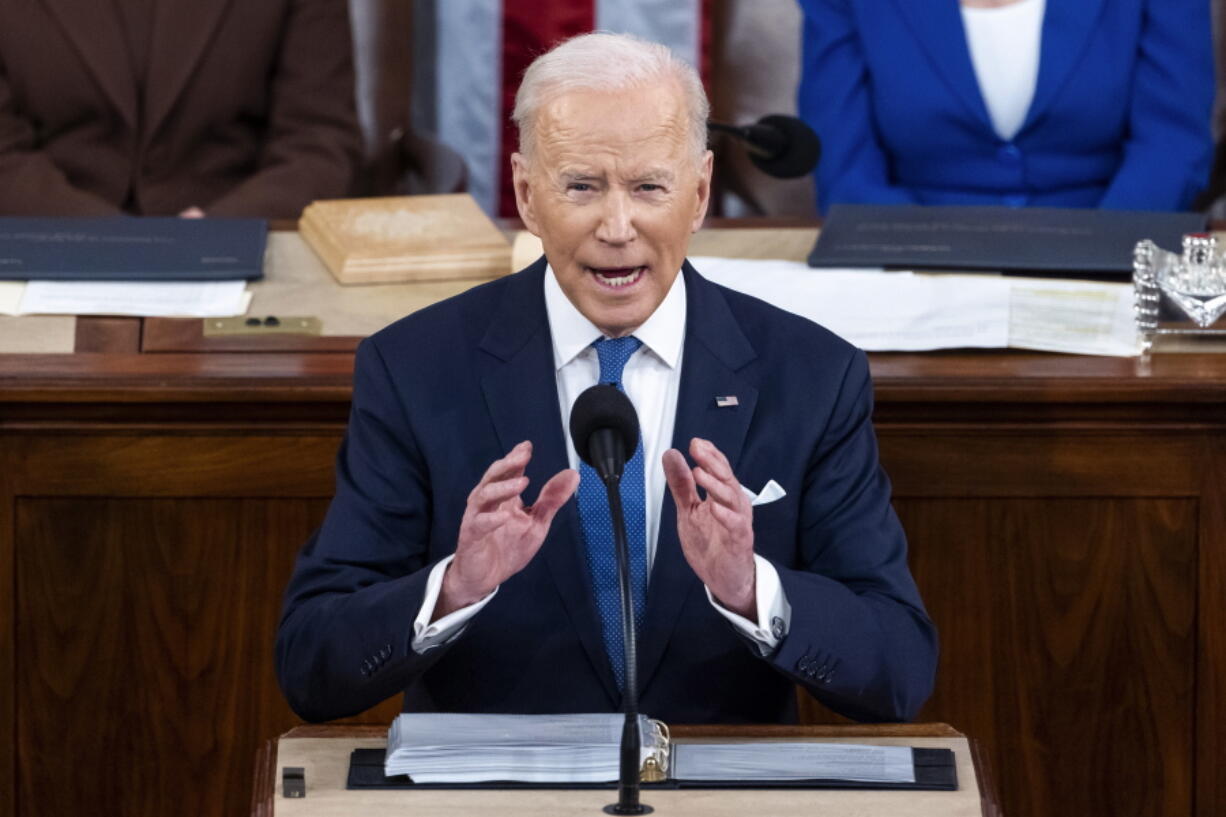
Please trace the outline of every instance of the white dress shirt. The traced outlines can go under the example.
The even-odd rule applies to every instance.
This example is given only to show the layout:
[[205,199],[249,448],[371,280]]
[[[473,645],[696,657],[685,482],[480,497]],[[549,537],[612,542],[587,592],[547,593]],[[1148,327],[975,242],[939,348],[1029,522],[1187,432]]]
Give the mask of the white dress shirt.
[[1041,53],[1041,33],[1046,0],[1021,0],[1010,5],[991,8],[960,7],[974,69],[994,130],[1002,140],[1011,141],[1024,123],[1035,93]]
[[[638,414],[643,448],[646,501],[647,563],[650,576],[657,546],[662,504],[667,487],[662,466],[662,454],[671,445],[680,381],[686,317],[685,277],[679,273],[665,298],[644,324],[632,333],[643,344],[626,363],[621,381]],[[599,381],[599,359],[592,344],[604,334],[574,306],[564,293],[551,267],[546,269],[544,284],[545,303],[552,339],[560,409],[571,468],[578,469],[580,461],[567,432],[571,407],[582,392]],[[758,622],[751,621],[719,605],[707,588],[707,596],[715,609],[755,643],[764,656],[773,652],[790,624],[790,609],[774,566],[755,554]],[[447,566],[453,557],[448,557],[435,566],[430,574],[423,603],[414,622],[413,650],[422,653],[457,636],[467,622],[492,598],[496,590],[478,602],[430,623]]]

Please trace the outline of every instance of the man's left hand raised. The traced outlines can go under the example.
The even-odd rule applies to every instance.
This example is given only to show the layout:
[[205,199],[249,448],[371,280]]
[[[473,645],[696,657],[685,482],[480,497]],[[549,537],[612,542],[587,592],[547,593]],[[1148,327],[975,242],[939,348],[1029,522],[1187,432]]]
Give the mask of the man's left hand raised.
[[[690,443],[690,454],[697,466],[691,469],[679,451],[671,448],[662,455],[664,472],[677,509],[678,533],[683,553],[697,576],[724,607],[750,620],[756,620],[756,573],[753,550],[752,508],[726,457],[715,445],[706,440],[695,438]],[[706,492],[706,499],[700,499],[697,489],[700,485]]]

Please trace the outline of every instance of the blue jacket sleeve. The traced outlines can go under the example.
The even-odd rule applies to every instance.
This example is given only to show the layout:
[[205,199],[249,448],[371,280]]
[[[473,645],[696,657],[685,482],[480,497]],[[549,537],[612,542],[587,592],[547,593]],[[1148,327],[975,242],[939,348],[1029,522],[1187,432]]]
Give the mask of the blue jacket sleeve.
[[907,564],[907,541],[890,503],[891,485],[879,464],[876,440],[872,427],[872,388],[865,354],[856,351],[845,373],[831,420],[810,460],[800,511],[799,551],[794,565],[775,565],[792,611],[791,629],[770,660],[778,670],[792,677],[829,708],[860,721],[912,720],[933,691],[938,653],[937,633],[925,610]]
[[1212,152],[1211,118],[1215,89],[1211,15],[1207,0],[1147,0],[1144,10],[1123,159],[1099,205],[1107,209],[1168,210],[1187,209],[1197,193],[1207,185]]
[[799,0],[804,16],[801,74],[798,97],[798,108],[801,118],[814,128],[822,142],[822,156],[816,174],[819,212],[824,216],[832,203],[915,204],[917,200],[908,190],[890,183],[889,159],[877,134],[872,109],[868,68],[853,14],[846,0]]
[[446,644],[419,655],[411,649],[413,621],[423,602],[429,571],[430,499],[428,475],[411,427],[397,399],[387,368],[373,340],[362,342],[355,361],[353,403],[347,432],[337,457],[336,493],[322,525],[300,554],[288,587],[276,643],[276,670],[281,687],[294,711],[308,721],[322,721],[356,714],[401,692],[449,650]]

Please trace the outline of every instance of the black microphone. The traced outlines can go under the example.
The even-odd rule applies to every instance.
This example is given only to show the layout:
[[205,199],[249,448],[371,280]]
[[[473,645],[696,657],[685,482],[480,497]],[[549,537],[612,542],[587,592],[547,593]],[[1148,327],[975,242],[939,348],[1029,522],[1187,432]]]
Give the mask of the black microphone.
[[618,802],[604,807],[606,814],[635,815],[651,813],[653,808],[639,802],[640,780],[639,762],[641,742],[638,720],[637,693],[637,652],[630,578],[628,547],[620,489],[620,481],[626,461],[632,457],[639,440],[639,424],[634,406],[624,393],[611,384],[598,384],[585,390],[573,404],[569,422],[571,437],[579,457],[595,470],[604,483],[610,508],[619,578],[625,669],[623,696],[624,725],[621,740]]
[[819,161],[821,150],[820,141],[817,135],[808,125],[798,118],[786,115],[774,114],[762,117],[756,124],[739,126],[709,121],[707,130],[729,134],[746,144],[751,162],[762,171],[775,178],[793,178],[803,176],[813,171]]
[[595,470],[607,485],[610,478],[620,480],[625,463],[633,454],[638,442],[639,428],[636,410],[627,396],[615,386],[608,384],[599,384],[586,389],[575,402],[570,415],[570,433],[580,458]]

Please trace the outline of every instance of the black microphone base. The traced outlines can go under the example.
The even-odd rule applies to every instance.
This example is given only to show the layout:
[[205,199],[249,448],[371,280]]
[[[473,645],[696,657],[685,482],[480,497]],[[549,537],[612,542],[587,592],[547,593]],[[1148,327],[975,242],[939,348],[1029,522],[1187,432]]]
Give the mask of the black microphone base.
[[645,804],[639,804],[631,806],[624,806],[619,803],[607,805],[603,809],[604,813],[612,815],[640,815],[653,813],[654,809],[650,806]]

